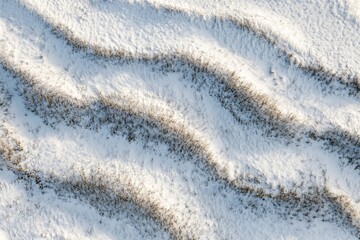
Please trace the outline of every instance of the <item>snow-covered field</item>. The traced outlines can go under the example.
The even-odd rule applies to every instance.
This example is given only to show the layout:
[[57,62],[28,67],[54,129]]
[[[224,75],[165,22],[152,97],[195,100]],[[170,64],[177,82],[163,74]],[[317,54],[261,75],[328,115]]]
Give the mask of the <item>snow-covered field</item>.
[[75,0],[0,0],[0,239],[360,239],[360,233],[360,32],[360,2],[356,0],[310,0],[298,1],[276,0]]

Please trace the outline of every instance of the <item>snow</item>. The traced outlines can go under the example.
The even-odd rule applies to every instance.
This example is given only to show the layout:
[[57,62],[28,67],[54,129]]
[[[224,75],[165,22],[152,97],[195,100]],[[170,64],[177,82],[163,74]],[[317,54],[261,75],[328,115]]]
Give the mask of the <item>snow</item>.
[[[179,52],[185,55],[189,55],[196,59],[203,59],[211,65],[229,72],[236,72],[241,80],[252,85],[255,91],[269,96],[284,114],[297,116],[298,121],[311,126],[321,131],[325,131],[331,128],[338,128],[351,132],[358,133],[360,129],[358,123],[359,115],[355,97],[348,97],[347,91],[341,91],[334,93],[326,93],[322,92],[323,86],[319,83],[314,83],[314,79],[310,78],[297,68],[286,66],[284,59],[279,59],[279,55],[275,49],[263,41],[245,31],[240,31],[233,25],[227,23],[215,28],[212,21],[203,21],[199,19],[190,18],[182,14],[159,14],[152,7],[126,3],[110,1],[101,5],[104,11],[99,11],[88,1],[78,1],[65,5],[69,7],[65,11],[55,10],[57,5],[52,5],[51,0],[46,3],[39,5],[45,18],[55,25],[64,25],[78,38],[97,46],[114,51],[128,52],[134,55]],[[349,44],[344,44],[350,52],[356,55],[357,47],[357,39],[350,38],[355,45],[353,49]],[[127,15],[108,13],[110,6],[112,11],[116,9],[126,9]],[[80,23],[74,20],[83,12],[84,21]],[[137,33],[130,37],[121,33],[125,31]],[[318,51],[326,52],[322,56],[330,54],[330,49],[319,49]],[[333,63],[331,55],[328,60],[320,64],[325,65],[329,62]],[[113,24],[94,24],[94,21],[103,22],[110,22]],[[310,56],[306,64],[311,65],[314,61]],[[129,14],[131,18],[134,24],[129,24]],[[348,60],[356,60],[356,58],[344,57]],[[352,36],[356,36],[357,32],[353,29]],[[139,11],[146,11],[146,14],[138,14]],[[87,11],[77,11],[78,7]],[[67,22],[66,18],[75,19]],[[91,34],[92,30],[99,34]],[[318,36],[321,41],[325,37]],[[344,64],[342,60],[337,66]],[[36,6],[36,1],[30,3]],[[356,66],[350,68],[356,71]],[[274,73],[268,73],[270,68]],[[336,69],[332,65],[329,69]],[[342,56],[340,52],[336,56]],[[330,47],[335,45],[331,42]],[[147,24],[141,22],[146,20]],[[359,66],[355,61],[354,65]],[[46,13],[55,13],[50,15]],[[335,51],[332,49],[331,54]]]
[[95,208],[79,200],[65,195],[60,197],[52,190],[42,190],[36,187],[30,191],[26,185],[26,181],[17,180],[17,176],[7,170],[1,170],[0,188],[1,193],[0,204],[1,207],[0,214],[2,220],[0,224],[1,232],[0,238],[3,239],[104,239],[112,239],[116,238],[123,239],[136,239],[144,237],[153,237],[161,239],[168,238],[168,235],[159,229],[154,229],[154,235],[148,234],[140,224],[147,224],[149,227],[148,232],[154,223],[144,221],[144,219],[133,217],[136,212],[130,207],[124,208],[116,214],[116,219],[111,219],[100,215]]
[[[288,61],[286,54],[291,55],[303,66],[323,66],[329,73],[359,75],[359,28],[355,1],[308,1],[298,2],[278,1],[197,1],[193,0],[103,1],[89,0],[69,1],[4,0],[0,2],[0,61],[4,67],[0,71],[0,82],[12,97],[7,106],[2,106],[0,131],[7,132],[2,138],[2,147],[13,148],[11,139],[16,139],[23,148],[19,153],[20,163],[13,165],[4,157],[1,184],[0,214],[1,218],[0,233],[11,239],[37,238],[94,239],[182,238],[249,239],[357,239],[360,225],[360,186],[358,169],[333,147],[307,137],[308,128],[323,137],[330,131],[348,132],[357,137],[360,132],[358,93],[335,79],[329,84],[312,76],[301,67]],[[300,141],[266,135],[267,129],[252,111],[236,112],[229,103],[221,103],[224,96],[220,89],[219,78],[206,72],[196,73],[193,66],[181,63],[182,57],[223,75],[233,75],[236,86],[247,86],[248,91],[268,99],[284,119],[294,116],[294,127],[298,135],[305,135]],[[301,199],[289,204],[278,199],[237,192],[234,188],[250,188],[278,197],[281,188],[298,196],[316,195],[314,188],[325,189],[328,194],[346,200],[340,215],[330,201],[315,204],[310,209],[301,206]],[[125,60],[117,56],[121,53],[129,59],[173,56],[177,57],[170,70],[152,60]],[[41,179],[49,185],[44,193],[32,180],[17,180],[18,175],[22,170]],[[122,205],[93,203],[90,196],[103,197],[112,203],[117,199],[114,195],[130,200]],[[127,120],[101,116],[112,113],[117,116],[118,109],[136,116]],[[89,196],[70,190],[84,183],[91,185]],[[195,156],[183,142],[185,138],[198,151],[202,151],[202,157]],[[227,19],[250,23],[252,30],[243,29]],[[348,213],[354,226],[350,226],[343,214]],[[59,188],[69,188],[64,196],[58,193]],[[170,141],[175,141],[175,151],[169,150]],[[57,97],[69,100],[56,105]],[[115,108],[112,112],[100,110],[109,106]],[[39,104],[36,99],[40,92],[44,97]],[[141,123],[131,131],[132,121]],[[99,48],[106,56],[96,55]],[[247,108],[241,101],[237,107]],[[187,150],[178,150],[176,143]],[[259,37],[259,31],[267,36]],[[105,184],[106,192],[100,192]],[[297,213],[291,209],[301,208]]]

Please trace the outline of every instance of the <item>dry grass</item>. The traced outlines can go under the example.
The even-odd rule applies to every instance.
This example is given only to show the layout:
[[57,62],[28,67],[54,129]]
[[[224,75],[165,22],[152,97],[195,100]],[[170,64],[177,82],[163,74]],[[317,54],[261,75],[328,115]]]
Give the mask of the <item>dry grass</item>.
[[[130,139],[138,139],[144,142],[164,143],[169,146],[169,150],[180,158],[191,158],[201,168],[205,170],[211,179],[216,179],[227,188],[237,192],[240,196],[246,194],[260,199],[274,201],[275,205],[287,206],[288,212],[283,216],[297,216],[301,212],[310,220],[311,212],[316,208],[315,213],[325,204],[334,205],[336,198],[324,200],[326,191],[315,187],[310,193],[299,196],[296,192],[294,186],[294,191],[285,192],[283,188],[279,186],[279,194],[269,194],[261,188],[257,188],[252,184],[247,183],[246,177],[235,181],[228,181],[227,170],[216,164],[205,143],[188,131],[185,126],[179,126],[173,121],[163,118],[159,118],[154,114],[143,112],[130,103],[126,108],[106,99],[88,104],[76,102],[51,91],[38,84],[25,73],[12,68],[12,72],[19,74],[19,88],[23,96],[27,101],[27,107],[32,111],[43,118],[44,122],[53,126],[60,122],[65,121],[68,125],[96,129],[107,125],[112,126],[112,133],[126,136]],[[125,185],[124,190],[116,194],[116,201],[130,201],[144,209],[160,224],[171,233],[174,238],[181,238],[188,237],[185,230],[177,227],[179,223],[174,216],[164,213],[161,208],[161,204],[138,194],[136,189],[132,189],[130,185]],[[71,191],[76,191],[86,195],[89,194],[95,202],[105,201],[103,196],[114,190],[108,188],[108,184],[98,179],[101,174],[95,173],[89,177],[85,175],[78,180],[71,180],[66,184]],[[17,153],[22,151],[17,144],[6,147],[2,144],[2,153],[7,162],[12,162],[15,166],[19,165],[21,159]],[[39,175],[31,173],[26,174],[37,182],[41,182]],[[353,216],[346,216],[347,223],[354,222]],[[87,122],[81,122],[85,115],[91,120]],[[19,172],[26,172],[26,170],[19,168]],[[291,209],[299,209],[290,214]],[[253,178],[252,182],[261,182]]]
[[[343,197],[334,197],[325,189],[315,188],[309,194],[300,196],[294,191],[287,192],[279,185],[279,194],[275,195],[269,194],[263,189],[254,187],[243,178],[236,181],[229,181],[226,169],[219,165],[203,139],[199,138],[187,129],[185,125],[179,125],[171,119],[154,114],[150,111],[138,110],[132,103],[126,107],[120,106],[106,98],[90,103],[79,102],[63,96],[58,92],[47,89],[36,81],[28,74],[20,69],[14,69],[9,62],[3,61],[4,66],[19,77],[19,88],[27,103],[27,107],[41,117],[47,125],[54,126],[61,121],[70,126],[76,126],[92,129],[98,129],[104,126],[111,126],[111,133],[125,136],[130,141],[138,139],[146,143],[164,143],[168,146],[169,150],[181,158],[191,158],[211,176],[239,194],[248,194],[261,199],[271,199],[278,204],[288,204],[289,208],[296,207],[299,211],[310,212],[305,210],[328,204],[335,209],[339,209],[337,215],[344,215],[347,223],[354,226],[359,235],[358,216],[353,215],[352,205]],[[44,21],[59,37],[64,39],[77,50],[82,50],[102,58],[118,59],[126,63],[137,62],[144,62],[164,71],[181,72],[190,76],[192,81],[198,84],[203,80],[209,88],[210,94],[216,97],[224,108],[228,110],[240,124],[251,124],[261,127],[267,136],[283,137],[290,141],[294,138],[297,142],[301,136],[324,141],[332,152],[334,148],[341,155],[349,159],[350,163],[358,165],[358,159],[360,151],[359,139],[349,133],[337,131],[318,133],[299,124],[293,116],[284,116],[274,103],[267,97],[252,90],[251,86],[245,84],[233,73],[225,72],[200,59],[178,53],[170,55],[144,56],[139,58],[125,52],[113,52],[98,46],[90,45],[75,36],[69,29],[61,25],[51,26],[48,20]],[[161,204],[151,199],[147,199],[138,194],[138,190],[124,183],[124,190],[116,194],[112,201],[131,201],[145,210],[176,238],[192,238],[183,230],[178,228],[178,219],[170,214],[164,214]],[[107,187],[107,183],[100,180],[98,173],[90,176],[83,175],[78,182],[70,181],[66,184],[71,191],[77,191],[96,196],[96,201],[107,201],[102,198],[113,190]],[[338,81],[358,90],[357,77],[341,76],[329,72],[320,66],[316,67],[303,66],[291,55],[284,52],[291,63],[322,80],[328,84],[332,81]],[[12,164],[12,168],[40,182],[40,176],[20,168],[21,154],[21,145],[14,140],[6,143],[0,142],[1,154],[6,161]],[[266,39],[272,45],[276,44],[277,39],[269,38],[266,33],[254,28],[249,21],[240,22],[232,18],[228,20],[249,31],[254,32],[260,37]],[[8,134],[5,129],[1,139],[7,139]],[[83,119],[89,119],[85,123]]]

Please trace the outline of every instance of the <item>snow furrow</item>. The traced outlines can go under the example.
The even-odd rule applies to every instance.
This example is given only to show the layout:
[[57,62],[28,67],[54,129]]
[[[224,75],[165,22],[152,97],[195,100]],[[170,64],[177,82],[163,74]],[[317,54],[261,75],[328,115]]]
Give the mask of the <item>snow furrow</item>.
[[[159,14],[179,15],[196,26],[200,22],[205,22],[204,26],[212,26],[215,28],[219,25],[234,25],[238,27],[237,31],[244,31],[256,37],[265,40],[269,48],[275,48],[279,58],[280,58],[288,64],[294,65],[288,67],[296,67],[305,74],[319,81],[323,82],[325,86],[330,85],[342,84],[352,94],[357,95],[360,90],[359,71],[355,72],[347,72],[352,69],[345,63],[339,63],[347,67],[344,69],[334,70],[328,66],[324,65],[319,57],[311,56],[307,56],[308,52],[307,47],[300,47],[298,43],[294,43],[302,40],[306,43],[306,40],[301,38],[300,33],[299,26],[293,28],[297,30],[292,33],[288,27],[286,35],[275,27],[269,24],[279,24],[284,25],[285,19],[278,18],[277,15],[266,17],[269,19],[253,18],[259,14],[256,7],[249,3],[245,4],[246,8],[254,7],[254,16],[242,10],[234,14],[226,14],[222,15],[209,13],[201,9],[182,7],[175,3],[164,2],[161,0],[151,0],[147,1],[141,0],[129,3],[126,1],[112,1],[101,6],[95,1],[88,3],[79,2],[73,5],[74,8],[85,9],[93,7],[100,12],[108,12],[110,8],[117,9],[122,7],[129,8],[131,12],[133,8],[143,8],[143,12],[155,12]],[[56,19],[52,16],[57,6],[50,2],[45,5],[40,5],[32,0],[23,0],[24,6],[35,12],[40,11],[39,16],[52,25],[54,31],[59,31],[67,37],[75,46],[88,49],[90,40],[93,36],[87,39],[86,33],[80,37],[79,33],[73,30],[78,26],[70,26],[62,23],[61,18]],[[139,52],[141,57],[147,58],[151,58],[158,53],[166,52],[165,49],[156,49],[160,46],[152,46],[142,49],[134,49],[130,48],[124,51],[118,51],[118,42],[109,47],[107,44],[105,49],[104,44],[110,43],[96,38],[94,46],[90,46],[98,54],[106,56],[138,57]],[[82,23],[87,25],[87,18],[82,16]],[[294,36],[300,38],[292,41],[287,41]],[[100,13],[95,17],[104,18]],[[55,14],[62,15],[61,11]],[[90,12],[86,14],[94,14]]]
[[[332,123],[322,119],[320,124],[316,120],[305,117],[301,113],[299,116],[299,109],[288,109],[286,114],[278,102],[271,99],[269,95],[262,93],[258,93],[258,89],[247,82],[232,69],[225,69],[217,63],[213,63],[206,58],[193,54],[196,52],[180,52],[172,54],[146,55],[137,57],[131,52],[118,49],[112,50],[100,45],[94,45],[79,37],[77,33],[60,24],[54,25],[56,23],[47,23],[56,32],[61,34],[71,45],[84,49],[89,49],[97,55],[113,58],[113,57],[122,59],[126,61],[142,61],[153,64],[160,62],[160,66],[165,66],[173,71],[182,65],[188,65],[195,66],[194,72],[207,72],[211,75],[215,75],[215,79],[207,85],[212,85],[216,84],[216,91],[220,93],[215,93],[219,99],[223,107],[230,111],[235,118],[242,122],[244,109],[252,113],[250,121],[258,121],[263,127],[267,127],[267,133],[276,132],[276,134],[293,136],[301,134],[297,138],[303,136],[310,137],[311,139],[323,141],[330,150],[335,150],[357,168],[359,165],[359,157],[360,149],[359,136],[358,114],[352,114],[340,120],[343,122],[350,122],[349,128],[342,129],[342,124],[336,122]],[[324,113],[320,113],[319,119],[321,118]],[[308,125],[303,122],[312,122]],[[200,78],[195,75],[193,79]],[[331,112],[332,108],[328,110]]]
[[[9,139],[12,134],[21,140],[14,140],[14,144],[2,142],[2,153],[5,159],[12,163],[12,167],[40,183],[47,184],[53,184],[61,189],[66,189],[84,194],[102,204],[107,201],[112,202],[127,200],[133,202],[144,209],[175,238],[198,238],[204,236],[210,236],[224,238],[235,238],[235,232],[220,232],[228,223],[220,224],[218,218],[225,215],[229,217],[234,210],[234,204],[230,209],[222,210],[224,215],[213,215],[208,212],[200,213],[201,205],[196,205],[194,197],[183,191],[188,187],[179,187],[177,182],[173,185],[167,186],[169,179],[163,179],[159,176],[155,179],[145,171],[139,171],[140,164],[133,168],[116,158],[111,161],[103,161],[101,156],[94,155],[97,160],[90,158],[89,149],[79,150],[84,145],[80,139],[90,139],[86,135],[77,140],[72,140],[66,144],[73,135],[82,136],[81,132],[71,129],[76,132],[66,137],[58,137],[64,147],[68,150],[61,154],[62,148],[51,149],[56,140],[52,136],[57,132],[46,127],[40,131],[40,138],[32,138],[28,131],[39,135],[38,126],[29,126],[23,130],[17,123],[21,118],[17,115],[26,112],[22,108],[14,112],[10,110],[10,121],[4,124],[7,135],[0,139]],[[218,207],[218,201],[225,201],[220,199],[213,199],[216,194],[212,191],[222,189],[223,195],[227,200],[236,204],[240,201],[252,212],[260,211],[263,216],[269,214],[274,218],[284,218],[288,220],[293,217],[310,221],[317,218],[336,223],[341,226],[356,227],[350,231],[357,236],[357,219],[352,207],[351,201],[343,205],[337,203],[340,197],[334,197],[326,191],[314,188],[312,192],[305,196],[298,196],[292,193],[288,194],[284,193],[272,198],[261,191],[254,196],[234,191],[225,184],[212,179],[207,172],[197,170],[192,177],[199,178],[207,185],[213,186],[208,191],[202,192],[201,197],[205,197],[212,207]],[[110,142],[106,143],[117,147],[119,139],[114,138],[115,146]],[[239,218],[238,211],[246,211],[237,209],[234,213],[234,217]],[[81,161],[67,161],[72,159],[72,154]],[[186,166],[182,171],[199,168]],[[62,132],[67,130],[61,127],[58,131]],[[13,107],[19,108],[18,103],[14,103]],[[184,215],[185,209],[189,209],[188,214]],[[154,190],[155,185],[159,187],[159,191]],[[170,196],[172,200],[171,203],[167,202]],[[268,213],[264,209],[269,209],[273,209]],[[104,136],[96,136],[102,138],[107,136],[106,132]],[[275,210],[275,216],[270,212]],[[21,145],[22,141],[29,142]],[[53,165],[56,160],[56,169]],[[176,167],[181,168],[182,163]],[[344,196],[341,200],[347,199]]]
[[[269,3],[260,1],[256,3],[245,1],[219,1],[215,2],[211,1],[205,7],[202,2],[191,1],[191,8],[188,0],[182,2],[161,0],[140,0],[134,1],[142,4],[146,3],[160,10],[160,9],[188,14],[195,14],[205,18],[213,17],[223,21],[231,21],[243,28],[255,33],[260,37],[265,39],[272,45],[276,45],[289,62],[302,69],[309,74],[317,76],[318,79],[328,83],[332,81],[338,81],[351,88],[358,93],[360,89],[358,62],[352,58],[348,59],[344,56],[351,52],[344,48],[331,49],[333,53],[342,56],[337,59],[331,58],[328,59],[321,46],[315,46],[321,48],[316,51],[309,51],[309,43],[311,40],[305,38],[309,35],[315,38],[322,34],[327,33],[313,24],[314,29],[302,28],[302,22],[295,23],[291,18],[295,18],[295,16],[281,17],[277,8],[268,9]],[[325,9],[321,9],[328,21],[327,25],[335,29],[335,27],[343,27],[350,32],[343,31],[333,35],[347,42],[352,41],[351,49],[357,52],[358,40],[353,37],[359,34],[360,25],[356,18],[359,8],[353,0],[347,1],[342,0],[334,3],[330,3],[325,1],[308,1],[305,5],[314,12],[319,11],[319,7],[326,6]],[[284,4],[286,8],[290,9],[298,4],[294,3],[290,4],[288,2],[278,1],[279,5]],[[34,6],[32,0],[24,0]],[[305,23],[314,19],[302,19]],[[106,5],[100,7],[100,9],[107,9]],[[116,3],[107,3],[110,5],[116,6]],[[313,18],[320,17],[314,13]],[[305,33],[311,29],[313,33]],[[92,2],[93,5],[98,6],[96,2]],[[333,21],[337,18],[343,21]],[[326,42],[323,47],[328,47]],[[298,17],[304,14],[299,13]],[[330,38],[325,40],[334,40]],[[322,53],[324,56],[318,56]],[[330,43],[330,47],[334,46]],[[334,65],[330,65],[333,61]],[[319,38],[324,42],[324,39]],[[280,25],[283,29],[279,28]]]
[[[207,6],[196,0],[173,1],[153,0],[144,1],[90,0],[68,1],[5,0],[0,2],[0,94],[6,89],[11,94],[2,96],[0,103],[1,156],[13,173],[39,188],[79,197],[110,219],[134,213],[140,223],[132,226],[143,229],[138,233],[122,232],[118,234],[169,237],[183,239],[196,238],[233,239],[242,234],[244,239],[282,238],[293,230],[289,225],[309,222],[308,230],[338,227],[344,232],[328,231],[329,238],[360,237],[360,184],[359,180],[360,157],[360,126],[358,69],[356,55],[359,43],[355,38],[359,24],[350,9],[353,3],[327,0],[286,3],[283,14],[279,9],[285,1],[209,1]],[[275,232],[259,231],[249,221],[257,222],[266,229],[270,222],[289,227]],[[3,228],[14,238],[22,238],[7,224],[0,224],[0,236]],[[294,11],[300,7],[308,8],[309,14]],[[322,236],[305,232],[303,238]],[[6,180],[0,179],[0,186],[10,187]],[[9,213],[0,209],[0,217]],[[81,227],[85,223],[74,217]],[[340,31],[328,35],[334,28]],[[151,226],[147,231],[143,224]]]

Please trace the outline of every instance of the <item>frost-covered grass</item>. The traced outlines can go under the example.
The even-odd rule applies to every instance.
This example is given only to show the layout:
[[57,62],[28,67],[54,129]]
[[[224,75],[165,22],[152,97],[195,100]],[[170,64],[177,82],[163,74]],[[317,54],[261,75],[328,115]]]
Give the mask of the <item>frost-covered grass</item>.
[[12,172],[8,170],[2,165],[0,172],[0,216],[2,220],[0,224],[0,239],[7,239],[112,239],[116,238],[123,239],[128,239],[151,238],[164,239],[169,238],[168,234],[158,227],[152,220],[141,215],[137,209],[130,204],[124,203],[112,213],[113,218],[110,218],[96,208],[89,204],[87,199],[78,195],[74,196],[65,192],[56,192],[52,189],[48,188],[41,188],[30,180],[20,179]]
[[[257,104],[262,105],[277,118],[283,114],[283,118],[296,117],[298,122],[305,123],[315,128],[312,132],[325,132],[340,129],[336,135],[344,135],[348,132],[355,133],[359,132],[356,97],[346,96],[358,93],[333,81],[332,73],[323,73],[319,74],[313,71],[304,71],[286,63],[287,62],[272,45],[245,29],[240,30],[232,23],[213,20],[205,21],[188,17],[180,13],[170,14],[157,11],[148,6],[134,5],[122,3],[126,9],[135,13],[143,9],[148,9],[156,15],[153,25],[172,24],[176,26],[182,26],[183,22],[187,22],[197,28],[201,29],[200,33],[205,32],[210,32],[213,41],[206,44],[193,42],[184,46],[188,39],[180,40],[182,33],[190,30],[182,28],[170,35],[179,40],[169,41],[156,47],[148,46],[152,50],[134,49],[130,46],[134,43],[122,38],[125,36],[117,34],[123,30],[108,29],[101,25],[100,30],[111,34],[111,39],[118,39],[119,44],[115,47],[111,47],[107,41],[98,41],[95,35],[91,40],[84,26],[78,32],[76,26],[63,24],[59,19],[54,20],[52,16],[46,18],[56,30],[61,32],[70,40],[73,45],[91,49],[98,54],[108,56],[133,57],[138,58],[139,53],[142,59],[152,59],[154,55],[161,54],[156,59],[176,55],[198,65],[202,68],[209,69],[235,78],[227,84],[233,87],[242,88],[249,94],[244,98],[251,98],[257,100]],[[122,25],[123,20],[119,15],[111,15],[101,16],[104,20],[118,23],[117,27],[127,27]],[[99,16],[90,14],[94,10],[90,7],[85,16],[95,18]],[[156,34],[152,34],[153,41],[160,42]],[[152,45],[151,41],[147,41],[139,46]],[[315,79],[320,79],[329,84],[317,83]],[[136,41],[142,42],[141,37],[137,36]],[[140,27],[136,32],[143,31]],[[136,24],[141,20],[135,19]],[[172,29],[178,29],[175,27],[168,27]]]
[[[107,127],[94,131],[68,127],[61,124],[54,128],[44,125],[38,117],[24,108],[21,98],[10,88],[13,98],[10,105],[8,115],[11,119],[6,124],[9,133],[19,141],[22,147],[20,154],[22,161],[17,163],[24,172],[36,173],[35,179],[46,184],[55,184],[61,182],[70,184],[61,187],[76,192],[81,192],[96,201],[91,196],[99,194],[100,205],[106,201],[100,195],[106,193],[95,189],[100,189],[105,186],[109,188],[118,196],[129,196],[131,200],[148,210],[147,204],[156,203],[159,207],[153,210],[152,216],[159,216],[156,220],[168,220],[171,216],[172,221],[161,223],[175,236],[186,237],[212,236],[216,238],[236,238],[240,233],[246,238],[277,238],[287,234],[281,226],[286,223],[296,228],[288,229],[289,233],[297,230],[305,221],[305,226],[322,234],[321,220],[328,222],[336,222],[341,226],[344,220],[335,210],[335,206],[328,202],[319,199],[319,203],[296,200],[292,202],[275,200],[265,197],[254,197],[247,194],[241,195],[217,180],[210,178],[207,172],[192,162],[180,161],[171,154],[166,152],[166,146],[156,145],[143,150],[143,145],[136,140],[129,143],[127,138],[113,136],[109,138]],[[276,234],[270,232],[265,228],[269,221],[276,222],[281,230]],[[264,226],[265,231],[255,232],[253,221]],[[311,230],[303,235],[304,240],[314,234],[314,238],[318,235]],[[112,211],[111,204],[107,212]],[[336,232],[334,238],[342,232]],[[250,222],[249,226],[243,222]]]
[[[356,86],[339,76],[357,75],[356,61],[347,60],[351,70],[339,67],[329,72],[336,64],[326,53],[328,44],[341,43],[336,32],[329,41],[322,30],[316,35],[312,28],[303,27],[313,16],[293,24],[297,18],[291,14],[297,6],[291,3],[283,15],[270,8],[281,3],[256,1],[244,4],[244,9],[238,12],[231,11],[232,1],[219,5],[214,1],[202,9],[200,2],[191,1],[175,2],[150,1],[146,2],[106,1],[22,1],[4,1],[0,3],[0,60],[4,68],[0,73],[3,96],[1,151],[6,166],[20,176],[25,174],[35,187],[46,185],[47,190],[80,196],[79,204],[102,214],[111,222],[118,221],[114,211],[125,212],[123,219],[128,222],[128,210],[143,222],[135,226],[143,237],[169,235],[175,238],[273,238],[291,238],[295,232],[301,231],[300,238],[347,238],[359,236],[359,185],[358,180],[359,152],[359,106]],[[351,38],[358,31],[345,15],[342,22],[336,22],[326,7],[325,12],[316,16],[342,29],[347,41],[357,44],[357,39]],[[356,48],[334,50],[341,57],[356,53]],[[310,1],[300,6],[322,7]],[[2,227],[9,233],[10,223]],[[109,238],[122,238],[117,233]],[[119,233],[131,238],[126,231]],[[270,24],[269,18],[279,24]],[[146,225],[152,226],[143,233]],[[81,222],[81,227],[91,223]]]

